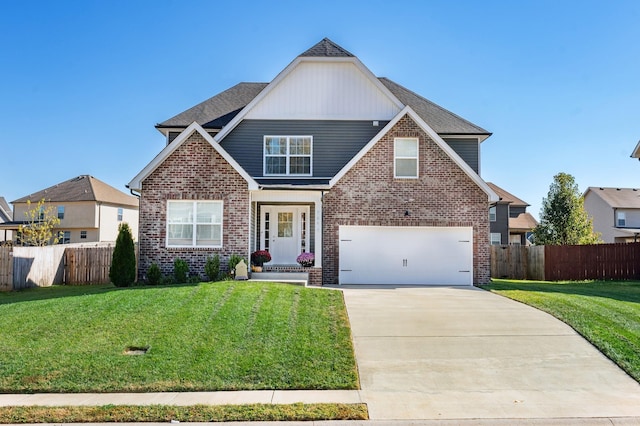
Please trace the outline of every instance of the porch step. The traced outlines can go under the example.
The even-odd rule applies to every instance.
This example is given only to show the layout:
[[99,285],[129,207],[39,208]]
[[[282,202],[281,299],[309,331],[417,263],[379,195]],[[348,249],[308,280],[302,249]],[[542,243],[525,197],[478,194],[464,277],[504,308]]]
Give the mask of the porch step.
[[268,281],[290,283],[298,283],[306,286],[308,282],[308,273],[304,272],[251,272],[250,281]]

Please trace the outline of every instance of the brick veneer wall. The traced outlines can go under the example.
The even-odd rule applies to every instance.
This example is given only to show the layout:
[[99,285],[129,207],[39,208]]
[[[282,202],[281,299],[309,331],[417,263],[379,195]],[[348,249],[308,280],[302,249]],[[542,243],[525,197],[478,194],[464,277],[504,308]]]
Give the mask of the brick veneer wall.
[[[337,284],[339,271],[339,241],[338,230],[340,225],[399,226],[473,226],[473,238],[474,284],[486,283],[490,279],[488,197],[435,143],[409,116],[404,116],[324,197],[323,284]],[[394,137],[419,137],[419,179],[394,179]],[[403,214],[408,210],[409,216]]]
[[[238,254],[247,258],[249,243],[249,195],[247,183],[217,152],[199,133],[195,132],[150,175],[143,181],[140,202],[139,242],[140,248],[139,277],[143,277],[151,263],[157,263],[164,274],[172,274],[174,258],[180,257],[188,262],[191,272],[204,276],[204,267],[207,257],[220,254],[221,271],[228,271],[228,259],[231,254]],[[166,226],[167,200],[223,200],[223,247],[219,249],[201,248],[166,248]]]

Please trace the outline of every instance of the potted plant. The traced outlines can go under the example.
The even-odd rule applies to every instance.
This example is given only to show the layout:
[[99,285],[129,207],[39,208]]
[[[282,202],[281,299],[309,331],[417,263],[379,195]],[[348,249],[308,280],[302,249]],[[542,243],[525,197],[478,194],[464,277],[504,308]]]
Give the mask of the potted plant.
[[301,266],[306,267],[312,267],[314,264],[315,258],[314,253],[306,252],[299,255],[296,260]]
[[269,252],[265,250],[259,250],[251,253],[251,260],[253,265],[252,270],[255,272],[261,272],[263,264],[271,261],[271,256]]

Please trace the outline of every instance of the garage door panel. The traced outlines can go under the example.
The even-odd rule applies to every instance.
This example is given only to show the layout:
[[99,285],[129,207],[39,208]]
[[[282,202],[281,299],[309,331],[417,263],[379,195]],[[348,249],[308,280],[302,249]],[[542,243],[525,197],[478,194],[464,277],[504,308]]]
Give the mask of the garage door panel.
[[339,262],[340,270],[339,279],[341,284],[389,284],[412,285],[471,285],[473,268],[472,243],[472,227],[381,227],[359,226],[341,226],[339,230],[340,241],[339,248]]

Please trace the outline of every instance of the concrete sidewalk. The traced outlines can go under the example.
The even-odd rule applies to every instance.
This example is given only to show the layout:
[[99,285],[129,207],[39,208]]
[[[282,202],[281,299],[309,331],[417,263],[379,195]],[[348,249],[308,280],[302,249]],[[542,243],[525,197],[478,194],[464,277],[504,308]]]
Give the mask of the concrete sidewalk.
[[[477,288],[348,288],[343,290],[351,324],[361,382],[361,397],[368,405],[370,417],[375,420],[452,419],[515,419],[592,418],[640,417],[640,385],[569,327],[546,313]],[[639,419],[630,419],[631,424],[640,424]]]

